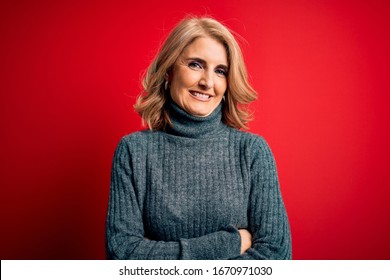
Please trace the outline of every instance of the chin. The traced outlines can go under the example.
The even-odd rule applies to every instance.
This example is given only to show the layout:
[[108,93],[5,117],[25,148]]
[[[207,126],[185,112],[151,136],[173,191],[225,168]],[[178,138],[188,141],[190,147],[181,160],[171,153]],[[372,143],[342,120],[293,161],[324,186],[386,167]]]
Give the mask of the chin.
[[193,109],[192,111],[191,109],[189,113],[192,115],[200,117],[205,117],[211,114],[213,110],[209,110],[201,109],[202,110]]
[[204,102],[206,103],[204,103],[198,102],[194,103],[190,102],[192,103],[182,104],[185,105],[181,108],[186,108],[186,111],[190,114],[194,116],[203,117],[205,117],[209,115],[217,108],[218,104],[212,103],[212,104]]

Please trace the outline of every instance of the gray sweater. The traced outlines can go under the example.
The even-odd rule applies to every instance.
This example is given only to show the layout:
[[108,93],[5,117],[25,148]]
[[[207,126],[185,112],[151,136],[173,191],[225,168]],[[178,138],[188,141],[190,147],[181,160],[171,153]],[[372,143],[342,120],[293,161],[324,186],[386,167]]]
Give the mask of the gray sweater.
[[[291,241],[289,225],[279,186],[276,168],[273,156],[265,140],[259,136],[228,127],[222,121],[221,105],[208,117],[193,117],[174,104],[170,105],[170,116],[174,126],[164,131],[142,131],[133,133],[122,138],[116,150],[113,161],[106,229],[107,257],[111,259],[291,259]],[[247,228],[253,236],[253,246],[240,256],[240,228]]]

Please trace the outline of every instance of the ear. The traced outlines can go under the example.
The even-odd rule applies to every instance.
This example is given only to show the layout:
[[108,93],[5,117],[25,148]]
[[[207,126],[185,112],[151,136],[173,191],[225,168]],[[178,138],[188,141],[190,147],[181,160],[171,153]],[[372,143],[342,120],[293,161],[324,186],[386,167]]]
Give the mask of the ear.
[[172,67],[170,67],[167,71],[165,75],[165,80],[168,81],[169,84],[172,80],[172,76],[173,70],[172,72]]
[[171,76],[173,76],[168,73],[170,72],[168,72],[165,74],[164,81],[165,79],[164,86],[165,91],[167,91],[170,85],[172,78]]

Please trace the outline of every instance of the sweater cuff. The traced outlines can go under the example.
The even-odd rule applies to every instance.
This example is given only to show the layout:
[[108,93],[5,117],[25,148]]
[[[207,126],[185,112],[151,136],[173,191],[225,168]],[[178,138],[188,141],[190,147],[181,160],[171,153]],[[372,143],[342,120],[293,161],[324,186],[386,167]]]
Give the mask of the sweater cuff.
[[181,259],[186,260],[195,260],[218,259],[227,259],[236,257],[240,255],[241,243],[241,238],[239,233],[237,229],[233,226],[229,226],[220,231],[196,238],[188,239],[180,239],[181,253]]

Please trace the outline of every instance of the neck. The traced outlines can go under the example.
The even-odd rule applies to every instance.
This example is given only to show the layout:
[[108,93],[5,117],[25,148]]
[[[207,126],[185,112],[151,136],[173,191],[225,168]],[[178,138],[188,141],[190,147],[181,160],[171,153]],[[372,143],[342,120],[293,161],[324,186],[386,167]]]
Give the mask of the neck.
[[171,101],[168,108],[170,117],[172,122],[172,126],[167,126],[166,132],[174,135],[179,136],[191,138],[207,138],[216,134],[227,127],[222,123],[222,104],[219,105],[209,116],[203,117],[194,116],[188,113],[172,101]]

